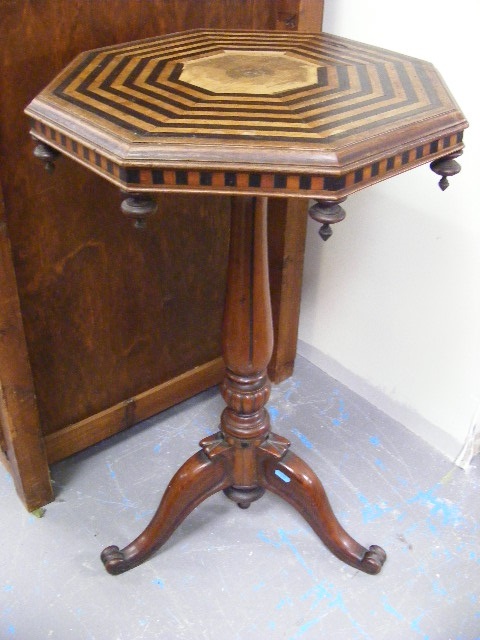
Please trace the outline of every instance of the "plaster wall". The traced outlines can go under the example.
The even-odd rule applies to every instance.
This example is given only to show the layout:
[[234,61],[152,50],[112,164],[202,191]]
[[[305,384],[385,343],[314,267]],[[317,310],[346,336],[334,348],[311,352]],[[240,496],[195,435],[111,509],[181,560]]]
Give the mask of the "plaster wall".
[[301,352],[419,434],[451,458],[457,457],[478,416],[480,401],[480,216],[477,161],[480,123],[476,65],[480,57],[478,31],[480,4],[474,0],[459,0],[454,4],[445,0],[427,0],[392,3],[381,0],[336,0],[326,3],[324,31],[433,61],[471,124],[465,135],[466,148],[461,160],[462,172],[450,180],[450,186],[443,194],[437,186],[438,178],[426,165],[352,195],[346,202],[347,219],[335,227],[333,236],[326,244],[318,237],[318,224],[309,221],[300,330]]

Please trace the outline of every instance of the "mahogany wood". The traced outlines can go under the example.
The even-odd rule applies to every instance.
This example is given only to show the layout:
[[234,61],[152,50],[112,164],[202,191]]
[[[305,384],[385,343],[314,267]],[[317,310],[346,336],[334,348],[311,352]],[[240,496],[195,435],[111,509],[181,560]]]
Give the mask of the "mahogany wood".
[[[35,388],[36,402],[21,406],[17,395],[9,398],[9,419],[2,413],[0,437],[3,458],[27,507],[32,510],[53,499],[47,462],[51,463],[72,454],[220,380],[220,328],[229,200],[201,196],[195,200],[196,210],[191,212],[190,199],[164,198],[161,213],[152,223],[154,233],[148,237],[133,237],[127,223],[118,220],[116,192],[95,175],[71,164],[58,165],[46,188],[42,166],[32,166],[22,109],[49,79],[82,50],[197,27],[321,30],[323,0],[157,0],[142,4],[135,0],[45,0],[13,0],[0,4],[0,21],[2,25],[0,129],[0,188],[5,196],[7,224],[0,240],[8,250],[2,251],[0,296],[11,301],[9,290],[17,297],[18,311],[8,325],[0,315],[5,358],[18,353],[18,341],[23,340],[23,388]],[[291,374],[296,348],[303,242],[301,233],[287,239],[283,234],[287,227],[306,224],[306,206],[283,202],[277,206],[278,233],[271,229],[274,309],[277,341],[270,373],[278,381]],[[10,388],[15,382],[13,364],[0,367],[0,386]],[[192,257],[197,233],[207,240],[204,250]],[[168,282],[150,277],[168,264]],[[183,219],[180,225],[168,214],[180,211]],[[159,316],[168,316],[163,327],[153,326]],[[173,364],[172,352],[178,349],[182,359]],[[28,460],[28,469],[14,460]],[[224,217],[211,215],[221,207]],[[197,317],[191,317],[192,306],[198,309]],[[98,203],[102,203],[102,216],[97,215]]]
[[307,209],[302,199],[290,199],[270,198],[268,215],[271,222],[268,227],[269,263],[274,339],[275,348],[268,368],[269,376],[276,384],[293,374],[298,330],[298,312],[300,305],[305,241],[307,226]]
[[223,332],[223,352],[227,370],[221,393],[227,405],[222,415],[221,432],[204,439],[200,444],[202,449],[184,464],[170,482],[158,509],[148,526],[134,541],[121,550],[116,546],[109,546],[102,553],[101,558],[108,572],[115,575],[126,571],[144,561],[163,545],[188,514],[205,499],[221,489],[242,508],[246,508],[268,489],[285,499],[302,514],[329,549],[341,560],[367,573],[378,574],[386,558],[384,550],[374,545],[367,550],[349,536],[336,519],[320,482],[311,469],[299,458],[288,450],[290,444],[286,439],[271,433],[269,416],[265,407],[271,387],[265,370],[272,354],[273,334],[269,289],[267,245],[267,198],[250,199],[237,197],[233,199],[228,280]]
[[52,464],[65,458],[65,454],[80,451],[98,442],[151,416],[200,392],[206,387],[214,386],[222,377],[224,372],[223,358],[219,357],[200,366],[193,370],[189,370],[161,384],[113,406],[99,413],[47,435],[44,439],[48,462]]
[[[17,492],[28,508],[33,509],[50,501],[53,497],[50,483],[43,480],[48,474],[44,445],[40,431],[40,425],[24,333],[20,307],[11,257],[11,248],[7,233],[3,201],[0,194],[0,378],[0,418],[2,426],[0,432],[1,458],[11,472]],[[17,446],[20,439],[23,446]]]
[[290,451],[280,460],[276,460],[270,457],[263,460],[263,473],[262,482],[266,488],[287,501],[302,515],[333,554],[346,563],[370,574],[375,574],[379,573],[386,559],[386,555],[383,549],[377,545],[371,545],[368,550],[353,539],[343,528],[334,515],[325,492],[321,483],[311,468],[302,460]]
[[210,459],[203,451],[199,451],[186,461],[171,480],[164,495],[157,511],[147,527],[138,537],[122,550],[113,544],[102,551],[101,558],[110,574],[117,575],[136,566],[146,560],[156,550],[164,544],[189,513],[208,497],[219,491],[228,487],[231,481],[228,470],[219,458]]

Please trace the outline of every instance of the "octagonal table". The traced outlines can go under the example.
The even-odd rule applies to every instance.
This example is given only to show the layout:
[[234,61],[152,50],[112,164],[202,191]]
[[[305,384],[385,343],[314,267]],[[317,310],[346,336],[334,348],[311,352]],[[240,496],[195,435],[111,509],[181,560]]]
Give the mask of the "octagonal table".
[[31,119],[36,154],[50,170],[59,151],[116,184],[124,194],[121,210],[140,228],[158,206],[151,194],[174,192],[232,194],[231,238],[222,348],[227,372],[221,390],[227,406],[222,414],[220,432],[201,441],[200,450],[185,462],[169,483],[157,512],[145,530],[122,550],[112,545],[101,554],[108,572],[118,574],[142,562],[164,543],[186,516],[207,497],[221,490],[244,509],[268,489],[293,504],[337,558],[369,574],[380,572],[386,553],[375,544],[365,549],[342,528],[332,511],[319,478],[291,449],[287,439],[271,432],[266,405],[271,387],[265,370],[271,357],[273,336],[269,293],[266,230],[268,196],[314,198],[309,214],[321,223],[320,233],[325,240],[331,235],[331,224],[344,218],[342,203],[350,193],[429,161],[443,190],[460,167],[456,160],[463,148],[462,135],[468,124],[431,63],[330,35],[277,32],[195,30],[86,52],[74,60],[25,110]]

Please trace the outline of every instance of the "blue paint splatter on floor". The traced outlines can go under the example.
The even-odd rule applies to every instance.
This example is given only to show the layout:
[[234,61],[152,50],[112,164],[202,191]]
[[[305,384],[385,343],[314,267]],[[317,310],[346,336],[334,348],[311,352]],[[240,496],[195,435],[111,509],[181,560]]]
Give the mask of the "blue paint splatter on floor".
[[273,405],[269,405],[268,408],[268,412],[270,416],[272,423],[275,423],[278,419],[280,414],[278,409],[277,407]]
[[[341,589],[325,580],[319,581],[311,567],[293,541],[292,536],[299,532],[288,532],[280,528],[277,530],[278,540],[270,538],[262,532],[259,533],[259,538],[278,549],[285,547],[289,549],[297,562],[304,570],[313,583],[312,587],[298,597],[300,601],[311,601],[310,612],[322,607],[322,613],[302,623],[288,640],[298,640],[323,620],[330,610],[336,610],[345,615],[352,627],[364,638],[370,638],[357,621],[348,610]],[[276,606],[277,611],[296,606],[299,604],[289,596],[283,596]]]
[[313,609],[317,608],[321,604],[325,604],[330,608],[334,607],[338,608],[344,612],[346,612],[346,607],[341,592],[332,585],[326,581],[323,581],[318,583],[311,589],[302,596],[302,599],[307,599],[313,596],[313,602],[310,608]]
[[429,635],[425,634],[420,628],[420,623],[425,614],[423,611],[420,615],[411,622],[411,629],[420,635],[423,640],[430,640],[430,639]]
[[345,403],[343,398],[338,398],[338,411],[337,416],[331,419],[331,424],[336,427],[338,427],[346,423],[349,419],[349,415],[348,411],[346,411],[345,407]]
[[[302,517],[281,500],[267,494],[260,508],[252,504],[252,513],[245,516],[220,495],[213,496],[189,517],[162,552],[119,579],[106,576],[97,554],[107,544],[129,542],[158,505],[163,489],[175,467],[196,449],[196,437],[187,439],[191,424],[203,436],[203,424],[217,425],[221,396],[212,402],[211,418],[195,418],[197,399],[162,418],[157,428],[139,429],[134,437],[120,434],[109,444],[52,467],[52,474],[63,499],[50,507],[47,520],[30,519],[22,512],[8,480],[0,470],[0,493],[8,499],[3,530],[7,552],[0,564],[0,639],[15,640],[53,638],[77,640],[121,637],[148,640],[207,637],[211,640],[258,638],[292,640],[480,640],[479,523],[480,468],[450,473],[452,466],[436,452],[362,401],[341,389],[354,428],[332,426],[331,419],[338,419],[339,395],[331,391],[338,384],[301,362],[302,392],[291,393],[291,405],[283,400],[289,383],[274,392],[273,415],[282,428],[277,431],[291,437],[295,454],[314,457],[314,469],[324,483],[336,515],[350,534],[362,544],[381,544],[390,556],[381,576],[370,577],[336,560],[312,532]],[[157,454],[169,451],[173,460],[160,466]],[[214,561],[207,557],[211,548],[221,548]],[[63,588],[74,575],[73,589]],[[231,601],[242,601],[242,607],[230,607]],[[130,602],[128,607],[119,607],[119,601]],[[35,615],[40,609],[49,615]]]
[[395,609],[389,602],[387,596],[384,595],[382,598],[382,605],[385,611],[390,614],[394,616],[397,620],[401,620],[400,621],[404,619],[402,614]]
[[299,430],[295,428],[291,430],[292,433],[298,437],[302,444],[308,448],[308,449],[312,449],[313,445],[306,435],[299,431]]
[[378,504],[371,503],[364,495],[358,493],[358,497],[362,505],[362,518],[364,523],[370,523],[382,517],[386,514],[392,512],[393,508],[389,507],[382,503]]
[[320,622],[324,616],[323,615],[317,617],[302,624],[294,635],[289,638],[289,640],[297,640],[307,633],[307,631]]
[[300,381],[298,380],[293,379],[289,381],[290,383],[290,387],[286,392],[284,396],[284,398],[285,402],[289,403],[291,400],[291,398],[294,393],[300,386]]
[[288,606],[293,606],[293,600],[289,597],[283,597],[276,605],[276,610],[281,610]]
[[152,582],[153,584],[162,589],[166,588],[165,587],[164,581],[159,578],[155,578]]
[[310,576],[314,576],[312,570],[306,563],[302,555],[291,539],[292,533],[279,528],[278,531],[278,540],[270,538],[262,531],[257,534],[260,540],[278,549],[284,546],[290,550],[298,563],[303,567]]
[[155,511],[154,509],[147,509],[149,510],[141,511],[137,511],[135,514],[134,518],[136,522],[143,520],[150,519],[153,515]]
[[446,589],[440,584],[439,580],[435,580],[432,584],[433,591],[436,596],[442,597],[446,596],[448,593]]
[[431,531],[435,533],[436,529],[436,525],[456,527],[464,522],[464,518],[458,506],[450,501],[442,498],[437,495],[442,486],[438,484],[433,487],[425,491],[421,491],[407,501],[410,504],[419,504],[429,509],[430,515],[427,522]]

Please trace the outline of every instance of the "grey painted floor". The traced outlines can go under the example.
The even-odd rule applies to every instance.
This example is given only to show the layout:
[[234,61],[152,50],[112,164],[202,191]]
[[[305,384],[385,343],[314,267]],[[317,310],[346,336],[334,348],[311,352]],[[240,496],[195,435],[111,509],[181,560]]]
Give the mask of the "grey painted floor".
[[381,544],[390,556],[380,576],[368,576],[342,564],[327,551],[297,513],[273,495],[267,495],[244,512],[218,493],[192,513],[160,552],[146,564],[115,578],[105,573],[98,556],[105,545],[127,543],[145,527],[176,467],[196,450],[196,441],[216,430],[223,403],[216,390],[210,390],[90,450],[54,466],[52,474],[58,498],[40,519],[25,513],[15,496],[10,476],[0,468],[0,496],[3,507],[0,541],[0,639],[5,640],[253,640],[257,639],[316,640],[384,640],[474,640],[480,638],[480,556],[479,515],[480,464],[465,474],[402,427],[299,357],[295,376],[274,389],[270,405],[275,431],[290,438],[295,451],[316,470],[344,527],[364,545]]

